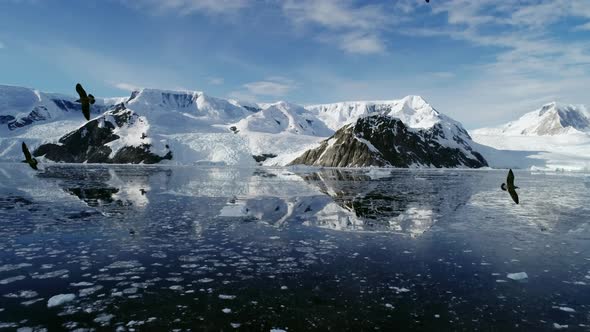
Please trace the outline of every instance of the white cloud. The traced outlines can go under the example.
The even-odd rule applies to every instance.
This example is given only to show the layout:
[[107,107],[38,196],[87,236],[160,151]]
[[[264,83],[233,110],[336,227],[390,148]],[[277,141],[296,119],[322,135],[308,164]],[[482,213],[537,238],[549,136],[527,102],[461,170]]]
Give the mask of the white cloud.
[[[440,26],[426,24],[427,28],[406,28],[401,31],[413,36],[444,37],[466,41],[475,45],[486,47],[488,61],[478,64],[464,67],[472,76],[462,89],[455,86],[447,97],[455,103],[453,107],[470,121],[477,117],[483,123],[500,122],[512,119],[519,114],[540,107],[540,101],[549,101],[550,98],[565,102],[582,103],[590,102],[590,95],[585,91],[590,82],[590,44],[585,40],[564,37],[555,31],[554,26],[559,23],[568,24],[573,17],[590,19],[590,0],[536,0],[499,2],[495,0],[450,0],[439,2],[431,6],[431,15],[446,18],[447,23]],[[572,29],[583,30],[583,26]]]
[[573,30],[576,31],[590,31],[590,22],[584,24],[582,24],[575,27],[574,28]]
[[224,14],[233,13],[248,6],[250,1],[246,0],[120,0],[125,4],[131,7],[142,10],[148,10],[154,13],[177,13],[183,15],[187,15],[195,13],[218,14]]
[[382,41],[377,36],[368,34],[352,33],[341,36],[340,41],[340,47],[344,50],[350,53],[367,54],[381,53],[385,51],[385,47]]
[[243,85],[244,88],[252,94],[257,95],[269,96],[278,97],[284,96],[294,88],[291,85],[278,82],[268,81],[259,81],[257,82],[251,82]]
[[119,89],[126,91],[136,91],[141,90],[141,87],[138,85],[128,83],[120,82],[114,82],[116,83],[111,83],[113,86]]
[[255,102],[262,96],[267,97],[282,97],[287,95],[288,93],[297,88],[297,84],[293,80],[280,76],[270,76],[260,81],[250,82],[242,85],[240,89],[229,93],[228,97],[244,101]]
[[208,80],[207,80],[210,85],[222,85],[224,83],[224,79],[221,77],[209,77]]
[[321,41],[333,43],[346,52],[365,54],[381,53],[386,49],[381,33],[389,28],[395,20],[392,16],[392,12],[380,5],[368,5],[356,6],[352,0],[285,0],[282,7],[284,15],[297,27],[304,30],[310,26],[321,31],[317,32],[317,38]]
[[[50,44],[34,42],[36,43],[22,41],[24,49],[33,55],[40,56],[51,61],[52,65],[62,71],[66,77],[72,78],[76,81],[97,81],[124,90],[132,90],[139,87],[150,87],[177,90],[186,90],[184,87],[187,81],[186,75],[167,68],[163,65],[159,66],[147,66],[114,57],[62,42],[54,42]],[[82,71],[78,68],[86,68],[91,64],[92,70]]]

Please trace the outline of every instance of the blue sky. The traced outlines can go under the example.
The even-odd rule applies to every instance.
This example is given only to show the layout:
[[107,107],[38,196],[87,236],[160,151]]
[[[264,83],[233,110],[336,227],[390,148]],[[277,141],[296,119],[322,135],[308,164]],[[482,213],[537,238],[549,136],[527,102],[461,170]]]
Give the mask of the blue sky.
[[506,122],[549,101],[590,105],[590,0],[433,0],[428,4],[421,0],[377,1],[326,0],[0,0],[0,83],[32,87],[45,91],[74,94],[73,86],[79,81],[98,96],[125,96],[133,89],[143,87],[201,90],[213,96],[259,101],[286,100],[303,104],[372,99],[397,99],[409,94],[421,95],[436,108],[473,128]]

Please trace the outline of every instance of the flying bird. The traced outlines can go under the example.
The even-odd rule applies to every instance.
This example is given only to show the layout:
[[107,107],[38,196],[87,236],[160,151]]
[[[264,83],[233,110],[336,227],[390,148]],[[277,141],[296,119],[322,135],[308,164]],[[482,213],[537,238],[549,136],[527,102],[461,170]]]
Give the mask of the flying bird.
[[83,88],[79,82],[76,86],[76,90],[79,96],[79,99],[75,101],[81,103],[82,109],[83,114],[87,121],[90,120],[90,105],[95,103],[95,99],[93,95],[91,94],[87,94],[85,90]]
[[25,157],[25,160],[22,162],[25,162],[29,164],[31,168],[35,169],[33,170],[38,170],[37,166],[38,162],[35,158],[34,159],[28,149],[27,145],[23,142],[22,145],[22,150]]
[[141,187],[140,192],[142,196],[146,194],[148,192],[144,189],[142,188]]
[[144,133],[142,133],[141,139],[143,139],[147,138],[147,135]]
[[502,183],[501,188],[504,191],[508,191],[508,192],[516,204],[519,204],[519,200],[518,195],[515,189],[516,189],[520,188],[514,185],[514,175],[512,170],[510,169],[508,173],[507,179],[506,183]]

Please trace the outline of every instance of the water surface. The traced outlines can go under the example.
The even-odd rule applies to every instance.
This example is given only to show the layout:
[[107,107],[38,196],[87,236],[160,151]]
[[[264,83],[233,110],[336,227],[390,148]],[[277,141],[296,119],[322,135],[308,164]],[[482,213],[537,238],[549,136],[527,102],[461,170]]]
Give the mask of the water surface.
[[[508,194],[498,189],[506,171],[310,170],[126,166],[49,166],[37,173],[20,164],[2,164],[0,172],[0,327],[60,330],[238,330],[425,330],[552,330],[567,326],[568,330],[590,330],[590,177],[582,174],[550,174],[516,171],[522,205],[513,204]],[[74,294],[75,299],[50,308],[47,301],[58,294]],[[511,280],[507,274],[526,272],[527,279]]]

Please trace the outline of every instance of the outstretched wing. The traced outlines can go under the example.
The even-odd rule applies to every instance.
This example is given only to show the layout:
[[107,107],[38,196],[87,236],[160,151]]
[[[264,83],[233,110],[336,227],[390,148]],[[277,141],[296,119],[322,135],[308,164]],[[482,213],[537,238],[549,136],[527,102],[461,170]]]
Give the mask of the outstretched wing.
[[22,150],[24,155],[27,162],[30,162],[32,159],[31,153],[29,151],[27,146],[23,141],[22,146]]
[[83,88],[79,82],[76,86],[76,90],[79,95],[81,100],[85,99],[87,98],[87,94],[85,90]]
[[87,101],[89,100],[86,100],[82,102],[81,107],[82,105],[82,110],[83,114],[87,121],[90,120],[90,103]]
[[508,188],[514,188],[514,178],[515,178],[512,170],[510,169],[508,173],[507,180],[507,184]]
[[514,187],[509,187],[508,191],[510,195],[516,204],[519,204],[519,199],[518,195],[515,190]]

